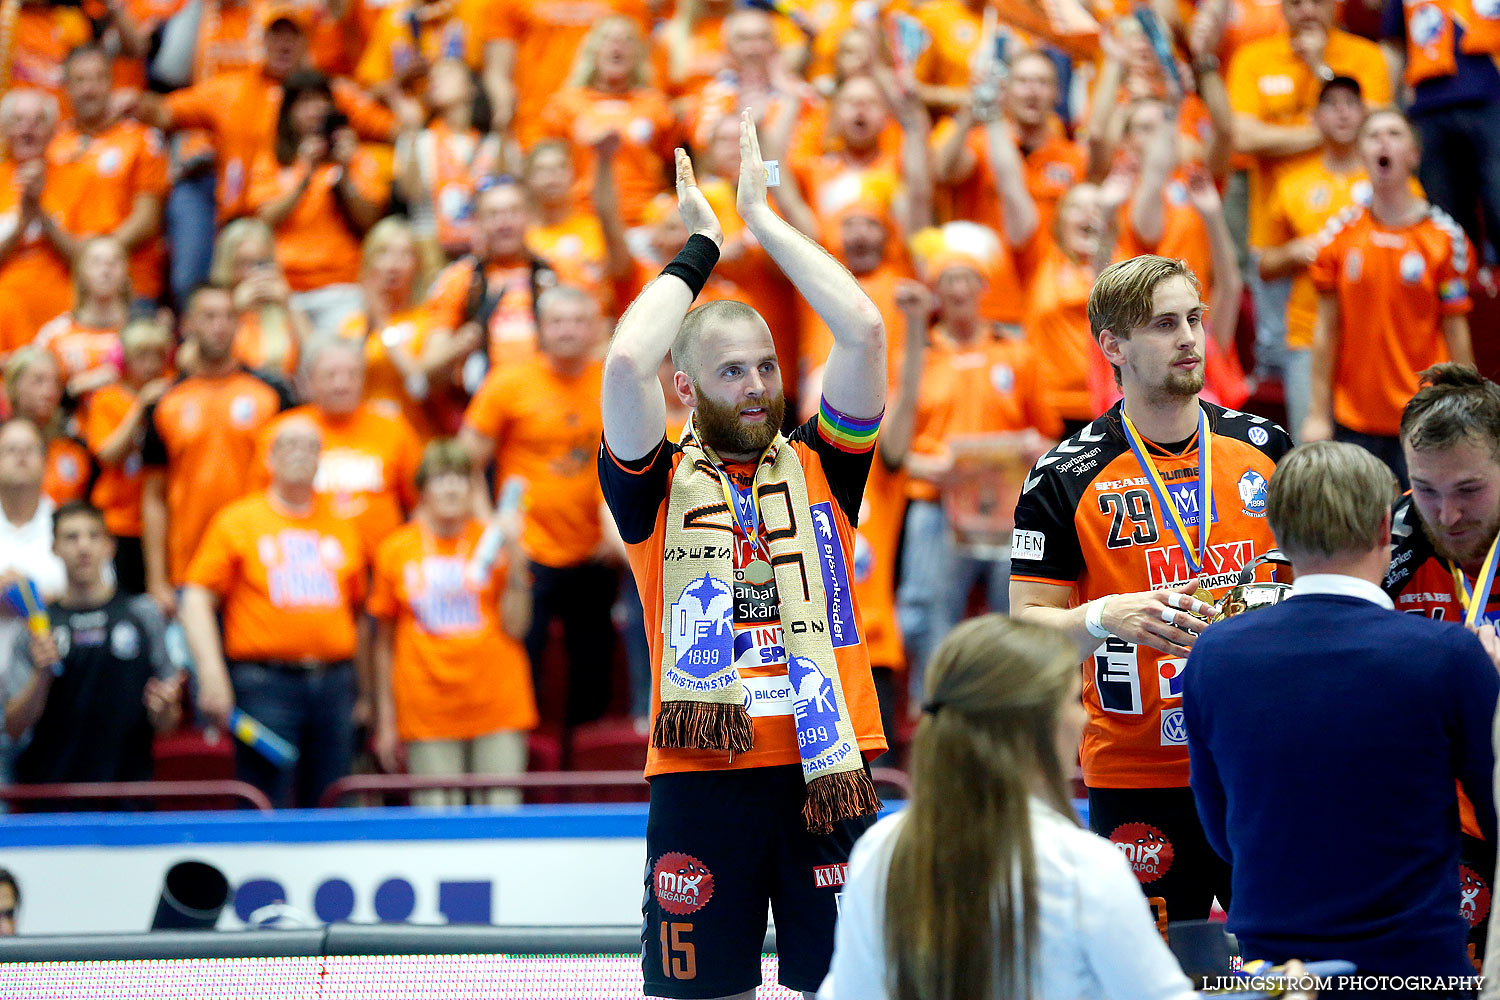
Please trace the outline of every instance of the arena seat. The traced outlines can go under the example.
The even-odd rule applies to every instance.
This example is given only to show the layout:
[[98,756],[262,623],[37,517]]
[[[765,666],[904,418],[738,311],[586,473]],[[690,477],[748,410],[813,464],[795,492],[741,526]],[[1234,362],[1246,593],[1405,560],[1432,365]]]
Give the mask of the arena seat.
[[[637,727],[631,718],[607,718],[575,727],[572,732],[572,751],[569,763],[569,770],[592,771],[643,771],[646,763],[648,734]],[[561,793],[577,801],[644,802],[648,800],[647,788],[638,789],[622,788],[600,788]]]

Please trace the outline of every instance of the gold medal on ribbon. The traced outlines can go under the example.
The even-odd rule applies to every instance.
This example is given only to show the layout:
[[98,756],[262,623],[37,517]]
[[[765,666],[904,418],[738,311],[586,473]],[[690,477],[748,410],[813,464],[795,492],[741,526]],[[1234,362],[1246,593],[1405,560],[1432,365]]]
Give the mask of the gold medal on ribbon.
[[755,559],[745,566],[744,571],[745,578],[751,585],[762,586],[770,582],[773,576],[773,571],[771,565],[763,559]]

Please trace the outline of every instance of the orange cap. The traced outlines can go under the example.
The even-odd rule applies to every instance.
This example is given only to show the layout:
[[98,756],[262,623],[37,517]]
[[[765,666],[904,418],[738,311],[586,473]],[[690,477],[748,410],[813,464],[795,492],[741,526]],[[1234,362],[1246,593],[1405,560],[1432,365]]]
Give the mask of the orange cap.
[[262,9],[261,24],[264,29],[268,29],[279,21],[287,21],[304,33],[310,29],[312,22],[312,12],[310,8],[280,0],[273,0]]

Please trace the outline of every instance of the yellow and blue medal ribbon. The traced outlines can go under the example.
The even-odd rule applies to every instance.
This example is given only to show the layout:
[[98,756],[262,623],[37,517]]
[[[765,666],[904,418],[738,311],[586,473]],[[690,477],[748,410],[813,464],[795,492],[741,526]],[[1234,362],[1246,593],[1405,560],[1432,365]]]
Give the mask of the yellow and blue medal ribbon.
[[1472,591],[1465,575],[1457,565],[1450,565],[1458,598],[1464,610],[1464,625],[1472,630],[1483,617],[1489,598],[1500,560],[1500,535],[1490,546]]
[[1177,507],[1168,493],[1160,473],[1146,448],[1145,442],[1122,407],[1121,415],[1127,441],[1153,492],[1159,509],[1164,511],[1167,526],[1172,530],[1185,557],[1191,576],[1200,576],[1205,568],[1212,520],[1211,440],[1204,411],[1200,405],[1198,415],[1198,448],[1199,456],[1198,481],[1199,537],[1198,552],[1194,552],[1187,526]]

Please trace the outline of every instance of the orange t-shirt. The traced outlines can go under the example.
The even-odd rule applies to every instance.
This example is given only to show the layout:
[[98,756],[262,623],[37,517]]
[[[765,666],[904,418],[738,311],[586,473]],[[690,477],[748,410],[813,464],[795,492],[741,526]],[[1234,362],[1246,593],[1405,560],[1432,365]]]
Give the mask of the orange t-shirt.
[[269,421],[260,434],[250,487],[260,490],[270,485],[269,449],[281,424],[294,419],[310,420],[322,434],[322,448],[313,489],[326,500],[329,512],[354,526],[363,544],[365,555],[371,559],[382,542],[405,521],[405,513],[416,505],[415,473],[421,458],[421,443],[396,408],[389,404],[364,402],[348,417],[333,418],[311,405],[298,406]]
[[528,227],[525,238],[527,246],[533,253],[546,260],[555,271],[560,284],[571,285],[589,293],[598,301],[603,315],[614,315],[613,293],[605,279],[606,249],[603,228],[597,216],[590,211],[578,211],[555,225],[534,224]]
[[389,403],[400,409],[410,427],[424,444],[435,435],[424,406],[408,394],[404,377],[391,358],[391,349],[405,350],[413,359],[419,358],[430,323],[430,317],[419,305],[394,314],[381,330],[371,331],[369,315],[361,312],[347,317],[339,333],[343,337],[362,341],[365,346],[366,373],[365,380],[365,401]]
[[926,30],[931,39],[929,46],[917,59],[913,67],[914,76],[919,83],[948,88],[968,88],[973,77],[972,61],[982,38],[982,18],[962,0],[930,0],[915,7],[913,15]]
[[[289,215],[275,227],[276,254],[290,288],[297,292],[315,290],[331,284],[358,282],[361,256],[361,234],[354,230],[340,207],[334,188],[346,171],[362,198],[381,205],[389,198],[390,178],[370,153],[360,149],[346,168],[328,162],[315,167],[311,180]],[[297,187],[302,174],[301,164],[280,165],[274,155],[264,154],[254,162],[246,205],[256,211]]]
[[205,588],[222,598],[223,655],[230,661],[334,662],[353,658],[356,647],[356,618],[363,595],[366,563],[352,526],[316,499],[305,514],[293,514],[267,492],[242,497],[216,513],[187,569],[185,582]]
[[603,432],[600,407],[602,363],[594,360],[579,375],[560,375],[546,357],[540,356],[490,373],[464,415],[465,426],[495,441],[496,485],[515,475],[527,481],[522,544],[534,562],[553,567],[567,567],[588,561],[602,537],[598,511],[602,497],[593,461]]
[[[488,290],[499,300],[488,321],[489,360],[491,369],[499,369],[530,358],[535,354],[537,329],[531,283],[532,273],[531,266],[523,262],[513,266],[490,264],[485,271]],[[432,329],[455,330],[465,322],[469,293],[476,265],[472,258],[464,258],[443,269],[434,280],[428,294],[425,306]]]
[[57,316],[43,326],[33,343],[46,349],[56,361],[65,382],[76,376],[100,368],[106,368],[118,373],[121,354],[118,328],[109,327],[92,327],[78,324],[71,312]]
[[248,368],[288,378],[295,376],[300,350],[297,335],[289,317],[283,316],[280,320],[284,327],[285,348],[276,348],[278,356],[274,359],[271,355],[273,337],[268,336],[267,319],[258,308],[244,311],[240,314],[232,351],[235,360]]
[[93,460],[87,446],[72,437],[56,436],[48,442],[42,491],[58,506],[69,501],[87,496],[93,471]]
[[1468,289],[1475,263],[1473,250],[1462,229],[1435,205],[1418,222],[1397,230],[1378,223],[1369,209],[1355,206],[1340,214],[1326,229],[1329,239],[1310,268],[1311,281],[1320,293],[1335,295],[1339,309],[1340,338],[1332,376],[1334,420],[1360,433],[1390,436],[1399,434],[1401,411],[1418,389],[1417,373],[1450,357],[1441,326],[1445,317],[1467,314],[1473,308]]
[[1040,372],[1047,395],[1062,419],[1089,421],[1096,415],[1088,381],[1090,361],[1099,350],[1092,337],[1087,305],[1095,277],[1091,264],[1074,262],[1051,239],[1045,241],[1030,287],[1023,334],[1038,356],[1047,359]]
[[[667,773],[794,765],[800,762],[792,691],[788,683],[787,648],[776,583],[756,586],[743,579],[743,570],[754,557],[750,546],[722,504],[704,509],[682,528],[681,544],[727,545],[735,574],[733,612],[735,667],[751,701],[752,748],[744,753],[649,747],[645,776]],[[807,485],[808,508],[791,513],[791,524],[783,526],[790,509],[784,504],[763,506],[779,532],[817,531],[823,557],[820,561],[826,592],[849,595],[848,604],[833,596],[828,625],[850,726],[862,755],[868,760],[885,749],[860,606],[847,582],[855,544],[850,517],[868,475],[871,450],[846,451],[826,437],[817,416],[794,430],[783,447],[795,448]],[[638,462],[623,463],[597,444],[599,475],[606,483],[611,512],[619,526],[643,605],[652,664],[663,662],[666,631],[662,626],[666,604],[663,576],[670,481],[684,452],[664,438],[656,450]],[[750,486],[753,463],[730,464],[725,469],[741,489]],[[653,668],[652,717],[660,710],[660,668]]]
[[1186,173],[1180,169],[1166,182],[1162,194],[1164,212],[1162,234],[1154,243],[1147,242],[1135,231],[1131,218],[1131,206],[1128,202],[1119,209],[1117,254],[1123,259],[1145,254],[1154,254],[1186,261],[1200,280],[1203,301],[1209,301],[1213,279],[1211,243],[1206,224],[1189,199]]
[[594,181],[596,158],[591,145],[595,137],[611,129],[619,134],[621,142],[614,156],[613,167],[621,214],[626,225],[637,225],[650,199],[668,187],[667,169],[677,137],[677,123],[663,92],[644,87],[619,94],[583,87],[571,87],[553,95],[542,112],[540,135],[570,142],[577,179],[574,191],[581,207],[587,206]]
[[906,663],[902,634],[898,624],[895,603],[895,571],[907,501],[907,473],[902,469],[889,470],[881,458],[877,447],[861,505],[859,523],[854,535],[852,567],[854,589],[865,631],[865,642],[872,666],[904,671]]
[[[478,0],[464,0],[456,5],[445,18],[424,20],[415,13],[425,5],[409,0],[384,8],[377,16],[354,73],[355,81],[368,88],[397,79],[411,67],[418,55],[430,64],[440,59],[455,59],[476,72],[482,68],[484,26],[481,22],[485,12]],[[416,86],[417,92],[425,88],[425,77]]]
[[[1277,34],[1241,45],[1228,67],[1227,86],[1232,107],[1235,111],[1274,125],[1308,125],[1323,82],[1292,50],[1289,36],[1284,29]],[[1392,103],[1392,82],[1378,44],[1336,29],[1329,32],[1324,61],[1335,74],[1353,77],[1359,82],[1366,106],[1377,107]],[[1298,156],[1272,159],[1261,157],[1250,170],[1250,216],[1249,243],[1255,247],[1268,245],[1267,222],[1270,193],[1279,172],[1319,155],[1317,149]]]
[[[46,238],[40,222],[32,222],[10,254],[0,262],[0,300],[7,305],[0,313],[0,357],[30,343],[44,324],[71,308],[74,296],[68,263]],[[15,178],[16,162],[4,158],[0,163],[0,235],[8,235],[19,223],[20,186]],[[41,209],[58,220],[65,217],[76,194],[49,164],[41,198]]]
[[[943,221],[962,219],[979,222],[1003,232],[1003,209],[989,153],[985,125],[975,124],[964,138],[968,157],[972,158],[972,168],[956,181],[939,187]],[[1051,226],[1057,203],[1070,188],[1086,178],[1087,154],[1081,145],[1054,130],[1044,143],[1029,152],[1022,151],[1027,189],[1036,205],[1039,216],[1038,230],[1045,232]],[[930,147],[935,150],[949,140],[955,128],[953,119],[947,118],[938,123],[931,136]]]
[[10,74],[5,89],[29,88],[45,91],[65,103],[66,97],[63,85],[63,62],[71,49],[92,40],[91,25],[81,9],[42,3],[23,3],[18,11],[9,45],[11,58]]
[[[953,437],[1037,429],[1045,439],[1061,437],[1061,421],[1043,378],[1041,357],[1026,340],[999,335],[981,336],[973,343],[959,345],[935,327],[931,332],[918,399],[912,454],[934,455],[944,453]],[[938,493],[935,484],[913,478],[907,493],[917,499],[936,499]]]
[[[138,538],[142,535],[141,501],[142,485],[142,461],[141,444],[145,434],[143,429],[137,433],[134,445],[123,461],[115,464],[99,462],[100,470],[90,496],[91,502],[103,512],[107,529],[115,536]],[[96,455],[136,405],[136,393],[125,384],[117,382],[101,387],[89,396],[80,411],[80,421],[83,438],[91,452]]]
[[436,119],[426,128],[412,137],[409,154],[415,162],[427,193],[439,245],[447,254],[472,250],[473,232],[473,202],[480,181],[500,173],[501,145],[493,135],[487,136],[472,128],[461,132],[453,130],[442,119]]
[[[1076,607],[1099,597],[1182,585],[1193,579],[1187,560],[1142,468],[1123,435],[1119,404],[1037,462],[1016,507],[1011,580],[1072,587],[1069,606]],[[1181,709],[1181,677],[1189,662],[1111,636],[1083,659],[1083,701],[1089,715],[1081,746],[1082,773],[1089,788],[1170,788],[1188,786],[1188,754]],[[1200,581],[1220,599],[1235,584],[1239,569],[1276,544],[1265,516],[1265,485],[1292,442],[1282,429],[1263,419],[1202,402],[1212,436],[1212,515],[1206,565]],[[1168,451],[1148,441],[1146,447],[1184,524],[1197,558],[1202,506],[1199,497],[1199,450],[1196,432],[1180,451]],[[1269,571],[1262,567],[1256,579],[1270,580]]]
[[[133,212],[137,198],[146,194],[164,205],[169,189],[167,152],[160,132],[131,120],[120,120],[93,136],[81,134],[71,123],[60,128],[48,148],[49,162],[72,193],[70,208],[63,224],[74,235],[89,236],[113,233]],[[162,293],[166,246],[159,235],[152,235],[131,249],[129,256],[132,291],[136,298],[156,299]]]
[[220,221],[230,219],[251,211],[247,201],[251,166],[259,156],[273,150],[276,117],[281,97],[281,86],[269,78],[258,66],[214,75],[166,95],[165,106],[174,128],[198,128],[208,131],[218,162],[218,177],[215,191]]
[[168,516],[167,548],[169,576],[174,585],[181,584],[189,562],[213,516],[227,504],[248,492],[259,430],[287,404],[278,390],[248,370],[237,370],[227,375],[214,377],[192,376],[179,381],[158,401],[149,419],[143,450],[143,466],[148,469],[165,470]]
[[[1317,236],[1331,218],[1352,205],[1369,205],[1370,185],[1363,166],[1345,174],[1332,173],[1319,157],[1282,172],[1275,183],[1268,204],[1267,247],[1278,246],[1296,239]],[[1312,346],[1317,309],[1317,292],[1306,270],[1294,275],[1287,311],[1287,348],[1304,349]]]
[[517,98],[515,121],[516,135],[524,146],[529,146],[537,139],[544,108],[565,84],[582,41],[594,23],[607,16],[622,15],[635,20],[643,33],[650,31],[652,14],[646,0],[493,0],[493,6],[484,22],[491,32],[485,41],[497,38],[511,40],[516,45],[515,75]]
[[[251,168],[262,154],[274,158],[276,120],[281,102],[281,87],[257,66],[221,73],[166,95],[165,105],[174,129],[195,128],[207,130],[218,159],[217,206],[221,222],[253,211],[248,201]],[[389,140],[395,117],[346,80],[334,80],[332,88],[336,107],[349,118],[351,126],[362,139],[376,143]]]
[[[904,316],[896,304],[895,297],[900,282],[910,277],[909,269],[885,261],[870,273],[855,277],[861,288],[877,307],[884,321],[886,342],[887,386],[893,386],[898,382],[906,340],[906,326]],[[798,295],[798,308],[801,316],[799,350],[799,387],[811,374],[821,372],[835,341],[832,332],[806,301]]]
[[497,605],[505,589],[508,561],[503,551],[481,582],[473,579],[474,552],[486,526],[472,519],[457,538],[439,538],[416,522],[403,526],[383,542],[376,557],[367,611],[376,618],[395,622],[392,682],[398,736],[404,740],[466,740],[503,730],[531,730],[539,723],[525,647],[502,630]]

